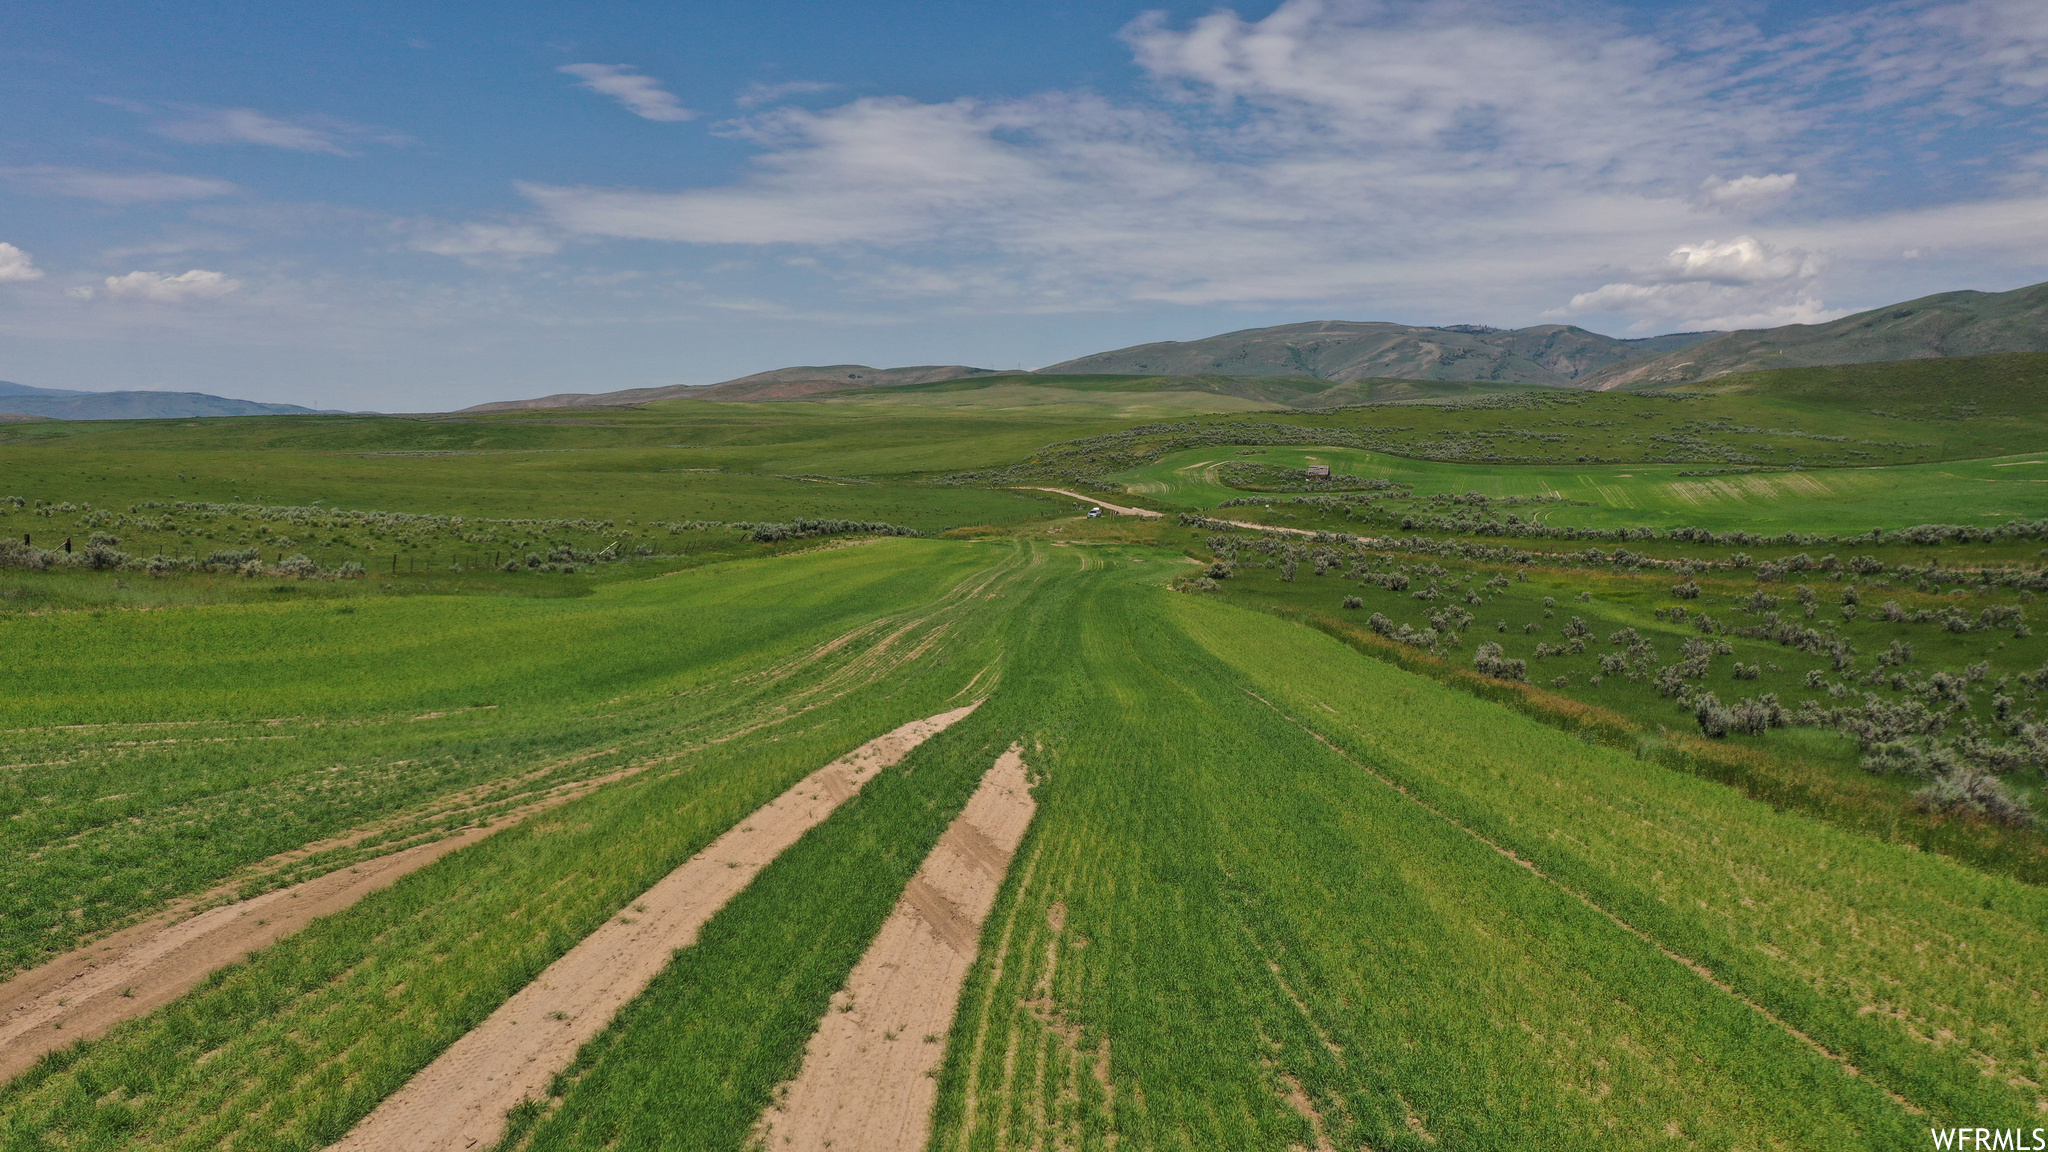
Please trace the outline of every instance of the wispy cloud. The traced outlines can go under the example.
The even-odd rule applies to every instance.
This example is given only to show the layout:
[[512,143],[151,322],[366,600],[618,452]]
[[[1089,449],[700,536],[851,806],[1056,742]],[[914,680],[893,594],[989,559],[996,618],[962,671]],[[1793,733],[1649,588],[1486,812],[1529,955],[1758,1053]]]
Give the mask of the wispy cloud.
[[684,107],[676,96],[664,89],[657,79],[639,73],[630,65],[577,63],[560,66],[557,71],[580,78],[584,87],[614,99],[636,115],[654,121],[686,121],[694,118],[696,113]]
[[[1830,269],[1887,258],[1857,240],[1855,197],[1891,139],[1968,139],[1945,128],[2025,125],[2048,92],[2048,8],[2018,0],[1908,0],[1770,38],[1710,14],[1651,34],[1581,7],[1468,0],[1428,0],[1400,5],[1288,0],[1260,21],[1221,10],[1182,26],[1148,15],[1123,32],[1155,95],[1132,103],[1061,92],[1005,101],[863,98],[831,109],[773,108],[726,126],[762,147],[751,173],[727,185],[671,190],[521,184],[521,190],[551,224],[573,234],[700,244],[797,246],[838,262],[831,273],[881,294],[946,283],[1001,308],[1103,307],[1142,301],[1244,306],[1399,299],[1409,306],[1520,311],[1611,308],[1643,323],[1825,315]],[[1947,252],[2017,258],[2008,234],[1946,223]],[[1911,214],[1986,195],[1982,180],[1960,190],[1933,189]],[[1680,261],[1629,271],[1656,252]]]
[[188,201],[212,199],[235,194],[239,188],[230,182],[211,178],[158,172],[108,172],[46,166],[0,168],[0,178],[43,194],[84,198],[115,205],[168,201]]
[[274,117],[247,108],[224,108],[197,111],[183,118],[152,124],[152,131],[168,139],[197,144],[251,144],[291,150],[346,156],[352,154],[337,142],[331,130]]
[[35,267],[31,255],[11,243],[0,242],[0,283],[29,281],[41,279],[45,272]]
[[250,145],[348,157],[356,154],[352,147],[367,143],[402,146],[413,142],[403,134],[324,115],[281,117],[250,108],[233,108],[183,104],[158,104],[108,97],[103,101],[149,118],[148,129],[158,136],[183,143],[209,145]]
[[1700,187],[1700,196],[1706,203],[1719,207],[1742,209],[1751,209],[1769,205],[1794,190],[1798,180],[1797,173],[1774,173],[1763,175],[1745,175],[1730,179],[1712,176],[1703,181]]
[[219,272],[195,269],[175,276],[145,271],[134,271],[122,276],[105,277],[105,290],[110,297],[142,300],[165,303],[182,303],[219,298],[239,289],[241,284]]
[[739,108],[751,108],[783,101],[795,96],[814,95],[843,89],[845,85],[816,81],[790,81],[772,84],[752,82],[733,99]]
[[481,259],[515,260],[528,257],[551,255],[561,248],[560,236],[530,225],[482,223],[469,223],[452,226],[429,226],[413,238],[410,245],[414,250],[475,261]]

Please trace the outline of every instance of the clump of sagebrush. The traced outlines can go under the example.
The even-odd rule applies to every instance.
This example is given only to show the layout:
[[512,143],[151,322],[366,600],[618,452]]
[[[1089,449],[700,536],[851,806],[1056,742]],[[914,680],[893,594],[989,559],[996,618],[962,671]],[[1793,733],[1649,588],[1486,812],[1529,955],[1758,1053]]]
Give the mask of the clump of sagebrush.
[[1743,698],[1730,707],[1723,704],[1714,693],[1706,692],[1694,698],[1692,704],[1694,715],[1704,735],[1718,739],[1733,734],[1759,735],[1770,729],[1789,726],[1792,718],[1774,693],[1766,693],[1754,698]]
[[1525,659],[1507,658],[1500,643],[1488,642],[1480,645],[1475,654],[1473,663],[1476,670],[1491,677],[1514,681],[1527,681],[1527,663]]
[[921,534],[914,529],[882,522],[867,522],[833,519],[801,519],[788,523],[767,523],[751,525],[751,539],[765,543],[819,536],[845,534],[866,534],[890,536],[917,536]]
[[2026,801],[2013,795],[2002,780],[1995,775],[1973,765],[1960,764],[1945,772],[1913,795],[1914,806],[1929,813],[1948,814],[1971,812],[2003,824],[2025,827],[2034,825],[2039,818]]

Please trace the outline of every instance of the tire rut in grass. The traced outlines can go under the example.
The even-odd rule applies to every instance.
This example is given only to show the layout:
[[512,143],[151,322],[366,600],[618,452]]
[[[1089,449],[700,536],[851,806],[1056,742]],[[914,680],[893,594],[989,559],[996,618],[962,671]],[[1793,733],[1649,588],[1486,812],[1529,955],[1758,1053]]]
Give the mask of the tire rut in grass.
[[832,1148],[847,1152],[882,1152],[923,1147],[928,1137],[943,1049],[938,1040],[950,1031],[962,986],[976,959],[981,930],[1036,809],[1020,747],[1013,745],[991,768],[972,797],[913,878],[810,1041],[800,1074],[763,1118],[759,1138],[766,1148],[802,1152]]
[[[0,1083],[22,1073],[44,1054],[99,1036],[115,1025],[143,1015],[197,987],[211,973],[290,936],[318,918],[346,909],[361,899],[454,852],[654,765],[648,763],[543,789],[539,799],[495,814],[489,822],[456,828],[445,836],[346,863],[324,874],[232,903],[213,903],[246,883],[242,878],[152,918],[60,956],[0,984]],[[347,845],[355,837],[341,837],[280,855],[277,867],[319,850]]]
[[676,950],[695,943],[700,928],[767,865],[885,769],[897,763],[927,739],[974,712],[978,702],[899,727],[809,775],[648,890],[629,909],[591,934],[386,1100],[334,1147],[351,1151],[486,1147],[503,1135],[506,1113],[524,1100],[539,1098],[557,1073],[663,970]]

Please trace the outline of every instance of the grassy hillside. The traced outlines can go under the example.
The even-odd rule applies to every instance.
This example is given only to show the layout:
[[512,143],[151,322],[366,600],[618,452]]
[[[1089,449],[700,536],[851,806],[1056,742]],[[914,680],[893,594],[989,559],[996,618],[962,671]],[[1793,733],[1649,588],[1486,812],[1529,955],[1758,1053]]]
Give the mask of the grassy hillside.
[[[1195,378],[989,375],[782,403],[667,402],[620,409],[0,427],[0,565],[0,614],[0,968],[17,969],[204,891],[253,892],[499,820],[504,828],[217,972],[194,991],[0,1083],[0,1146],[89,1149],[317,1148],[329,1144],[601,924],[635,918],[638,895],[802,776],[880,733],[986,695],[982,708],[876,779],[762,871],[571,1064],[517,1116],[511,1149],[742,1148],[882,923],[995,754],[1017,742],[1035,778],[1036,821],[1006,872],[949,1035],[886,1036],[941,1061],[931,1148],[1904,1148],[1932,1125],[2030,1126],[2044,1109],[2048,837],[2026,808],[2048,809],[2048,640],[2033,630],[2048,583],[2048,357],[1994,357],[1733,376],[1673,395],[1418,386],[1407,402],[1279,412],[1203,409],[1325,394],[1308,378]],[[1085,519],[1073,500],[1016,485],[1120,494],[1168,515]],[[802,517],[853,520],[806,535],[734,527]],[[566,785],[576,798],[520,823],[517,808]],[[146,562],[166,556],[257,553],[228,566]],[[19,547],[74,538],[73,563]],[[91,569],[91,548],[129,551],[127,565]]]
[[2039,284],[2002,293],[1966,291],[1943,293],[1855,314],[1829,323],[1729,333],[1652,359],[1611,365],[1582,378],[1577,385],[1596,389],[1668,387],[1738,373],[1778,368],[1867,363],[1991,354],[2048,352],[2048,284]]
[[1305,376],[1339,383],[1381,378],[1441,381],[1472,381],[1563,385],[1599,368],[1682,345],[1711,334],[1681,334],[1627,342],[1567,325],[1547,325],[1511,331],[1468,325],[1436,328],[1372,322],[1317,321],[1233,332],[1197,340],[1159,342],[1086,356],[1047,367],[1045,373],[1224,374],[1251,376]]
[[[1774,809],[1716,784],[1590,744],[1255,613],[1165,590],[1172,553],[1130,546],[897,544],[809,558],[787,572],[828,599],[884,596],[946,628],[949,658],[874,668],[867,684],[812,711],[780,741],[693,742],[677,770],[607,790],[447,859],[237,967],[173,1007],[47,1062],[0,1092],[0,1122],[10,1139],[92,1149],[324,1143],[597,922],[775,788],[881,727],[936,709],[992,658],[1002,662],[989,708],[844,809],[761,876],[556,1085],[563,1097],[531,1134],[534,1148],[593,1148],[655,1142],[688,1127],[695,1146],[738,1148],[893,895],[997,746],[1021,738],[1043,778],[1040,817],[991,926],[941,1083],[940,1146],[1030,1147],[1059,1140],[1225,1147],[1312,1145],[1523,1147],[1657,1142],[1675,1128],[1704,1143],[1888,1149],[1929,1123],[2021,1124],[2036,1104],[2024,1081],[1980,1075],[1985,1061],[2035,1080],[2040,1007],[2028,993],[2047,909],[2040,891]],[[708,601],[768,572],[760,566],[649,584],[640,592],[686,620],[723,616]],[[938,583],[978,566],[996,577],[990,591],[927,608],[894,578],[944,548],[959,554]],[[718,701],[654,680],[622,706],[646,719]],[[704,1105],[679,1119],[678,1092]],[[1935,965],[1917,947],[1942,940]]]
[[[1253,500],[1276,507],[1279,515],[1254,519],[1296,527],[1334,527],[1359,533],[1396,525],[1407,515],[1437,515],[1443,510],[1425,497],[1477,493],[1504,501],[1519,499],[1510,509],[1528,523],[1606,528],[1695,526],[1720,531],[1858,533],[1875,526],[1899,527],[1928,523],[1993,524],[2048,516],[2048,468],[2041,453],[1932,465],[1706,474],[1694,465],[1626,465],[1516,468],[1413,460],[1350,449],[1273,446],[1248,457],[1236,447],[1186,450],[1110,477],[1130,492],[1169,506],[1216,509],[1219,516],[1246,517],[1225,502]],[[1320,463],[1337,474],[1398,485],[1350,512],[1316,500],[1313,491],[1326,488],[1341,498],[1347,495],[1344,480],[1334,486],[1256,475],[1238,487],[1225,482],[1248,466],[1294,472]]]

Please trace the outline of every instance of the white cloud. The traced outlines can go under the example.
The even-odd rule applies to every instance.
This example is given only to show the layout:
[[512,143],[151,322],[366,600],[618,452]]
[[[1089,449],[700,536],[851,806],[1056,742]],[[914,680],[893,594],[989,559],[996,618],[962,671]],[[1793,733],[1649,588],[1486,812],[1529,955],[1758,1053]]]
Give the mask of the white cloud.
[[809,81],[790,81],[774,84],[755,82],[751,83],[735,97],[735,104],[742,108],[751,108],[766,104],[781,102],[793,96],[818,94],[842,89],[844,85],[833,83]]
[[656,121],[683,121],[693,119],[696,113],[682,106],[677,97],[664,89],[656,79],[639,73],[631,66],[588,63],[562,65],[556,71],[579,77],[586,88],[617,100],[630,111],[643,118]]
[[100,101],[150,119],[147,128],[159,136],[184,143],[218,145],[253,145],[340,156],[354,156],[348,145],[364,142],[398,146],[415,142],[402,134],[325,115],[309,115],[287,118],[248,108],[227,108],[177,103],[153,103],[103,96]]
[[1668,255],[1667,261],[1673,280],[1750,284],[1809,278],[1818,273],[1818,261],[1812,254],[1797,250],[1783,251],[1744,234],[1726,242],[1710,240],[1679,246]]
[[175,303],[218,298],[238,289],[242,285],[219,272],[194,269],[176,276],[144,271],[134,271],[122,276],[110,276],[105,279],[105,290],[110,297]]
[[0,242],[0,283],[33,281],[43,277],[45,272],[35,267],[31,255],[11,243]]
[[1702,182],[1700,191],[1704,200],[1712,205],[1743,208],[1754,207],[1769,203],[1789,192],[1797,185],[1797,173],[1777,173],[1760,176],[1746,175],[1730,180],[1713,175]]
[[560,250],[561,242],[558,237],[533,226],[484,223],[467,223],[416,237],[410,244],[415,250],[465,259],[494,257],[514,259],[552,254]]
[[886,98],[860,101],[824,114],[788,109],[763,118],[753,129],[757,137],[780,139],[786,147],[763,160],[761,177],[741,187],[677,193],[522,185],[520,190],[569,231],[624,237],[706,243],[838,243],[910,241],[946,227],[948,215],[985,208],[1005,196],[1004,183],[1013,180],[1018,193],[1031,197],[1044,180],[1031,158],[1006,156],[1006,149],[989,137],[990,127],[981,109],[967,101],[935,106]]
[[1781,249],[1746,234],[1727,241],[1710,240],[1681,245],[1671,251],[1661,267],[1641,270],[1632,281],[1610,283],[1576,295],[1555,315],[1624,314],[1639,316],[1638,329],[1663,324],[1692,330],[1757,327],[1791,323],[1815,323],[1845,314],[1845,310],[1828,308],[1815,294],[1813,282],[1825,264],[1816,254],[1797,249]]
[[[1149,16],[1126,30],[1138,60],[1167,97],[1147,106],[1058,93],[1000,102],[866,98],[823,111],[781,107],[726,127],[763,147],[752,173],[731,185],[674,191],[521,184],[548,221],[569,233],[698,244],[783,245],[893,248],[896,258],[855,271],[885,293],[916,295],[920,285],[963,283],[1019,307],[1079,308],[1146,300],[1193,304],[1340,301],[1408,285],[1412,298],[1473,299],[1452,280],[1480,276],[1505,297],[1611,261],[1614,250],[1674,240],[1720,214],[1689,201],[1736,154],[1772,144],[1801,121],[1652,38],[1467,0],[1429,0],[1403,8],[1290,0],[1260,22],[1219,11],[1179,30]],[[1741,187],[1762,189],[1784,182],[1767,175]]]
[[1848,314],[1853,310],[1831,307],[1807,291],[1797,289],[1757,291],[1707,282],[1677,282],[1647,285],[1628,283],[1609,284],[1595,291],[1576,295],[1566,313],[1607,313],[1639,316],[1632,331],[1668,330],[1699,331],[1772,327],[1781,325],[1822,323]]
[[[1477,0],[1423,0],[1408,4],[1288,0],[1260,21],[1222,10],[1180,27],[1147,15],[1123,33],[1160,99],[1126,104],[1058,92],[1010,101],[863,99],[821,111],[781,107],[721,127],[762,147],[752,172],[726,185],[676,190],[519,185],[548,221],[568,233],[697,244],[798,246],[829,257],[836,290],[1029,310],[1113,307],[1147,301],[1240,305],[1399,299],[1405,308],[1532,312],[1567,295],[1558,286],[1616,264],[1616,253],[1666,251],[1668,261],[1617,280],[1596,300],[1642,321],[1810,317],[1828,312],[1821,250],[1867,262],[1898,260],[1900,232],[1875,245],[1849,240],[1864,225],[1843,211],[1824,169],[1860,145],[1872,101],[1889,101],[1882,124],[1912,127],[1933,112],[1887,87],[1894,78],[1963,115],[1994,115],[1996,102],[2030,98],[2028,60],[2048,61],[2048,21],[2010,0],[1904,1],[1772,39],[1708,16],[1655,34],[1631,32],[1583,9]],[[2048,239],[2015,241],[1996,211],[1945,222],[1946,253],[1986,252],[2048,264]],[[1747,221],[1749,235],[1697,243],[1732,214]],[[1783,214],[1794,190],[1816,223],[1791,226]],[[2016,62],[2018,74],[1980,64],[1986,53]],[[1860,93],[1850,108],[1827,96],[1845,85]]]
[[334,127],[280,119],[248,108],[190,109],[185,118],[157,123],[150,129],[163,137],[187,143],[210,144],[252,144],[299,151],[345,156],[353,155],[336,141]]
[[[818,88],[760,83],[733,95],[748,113],[715,129],[757,149],[740,175],[681,186],[578,187],[573,178],[519,185],[533,212],[451,225],[381,222],[383,240],[479,265],[540,264],[568,246],[602,264],[601,238],[619,240],[615,266],[670,261],[647,243],[725,247],[679,257],[710,286],[634,285],[688,317],[716,307],[913,324],[959,313],[1065,313],[1181,306],[1285,309],[1292,314],[1524,323],[1556,305],[1621,326],[1712,327],[1825,318],[1847,301],[1867,305],[1948,285],[2007,288],[2048,264],[2048,161],[2022,161],[2040,142],[2013,143],[2048,91],[2030,80],[2048,37],[2037,0],[1903,0],[1767,37],[1703,4],[1662,23],[1550,0],[1284,0],[1261,20],[1221,11],[1189,21],[1147,17],[1124,32],[1144,83],[1128,98],[1050,91],[1018,99],[777,101]],[[647,116],[688,115],[663,85],[625,65],[581,64],[563,73]],[[563,274],[490,278],[492,307],[531,291],[534,318],[576,314],[604,292],[540,299],[577,282]],[[242,308],[194,313],[135,308],[73,311],[124,323],[227,324]],[[1906,146],[1981,152],[1977,167],[1896,158]],[[202,223],[257,232],[239,204],[196,212]],[[404,307],[455,294],[447,285],[419,285]],[[280,310],[281,280],[270,278],[253,304]],[[1878,195],[1901,210],[1879,216],[1857,206]]]
[[155,172],[118,173],[46,166],[0,168],[0,177],[44,194],[77,197],[114,205],[167,201],[186,201],[212,199],[233,194],[240,190],[233,184],[219,179]]

